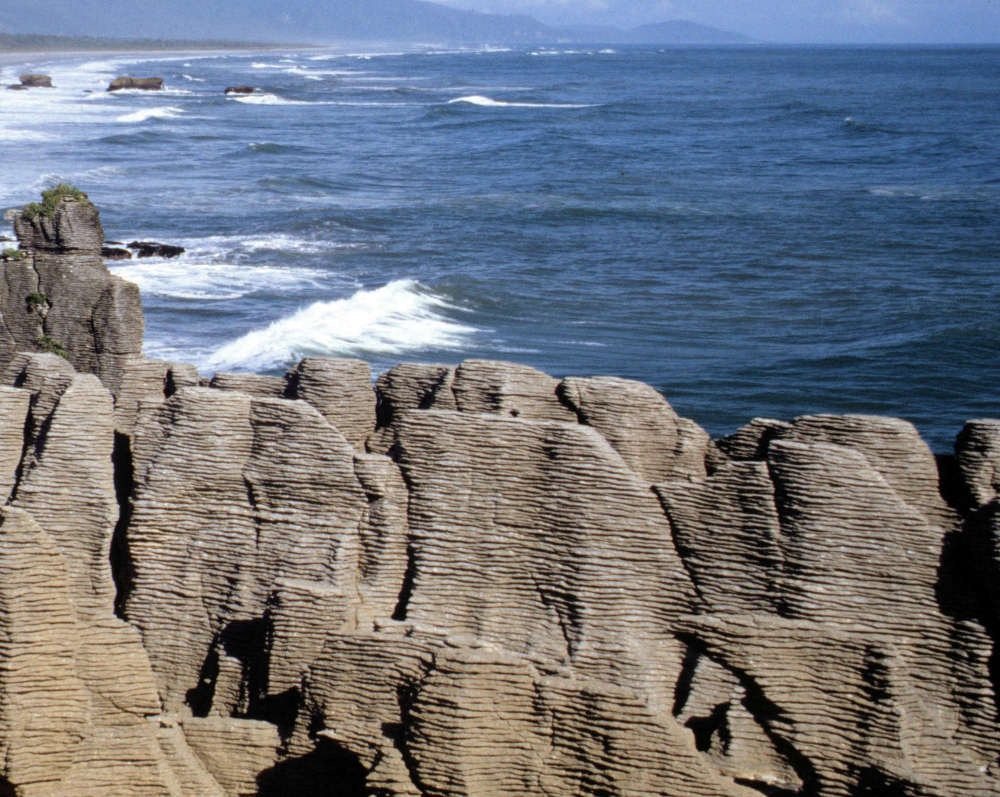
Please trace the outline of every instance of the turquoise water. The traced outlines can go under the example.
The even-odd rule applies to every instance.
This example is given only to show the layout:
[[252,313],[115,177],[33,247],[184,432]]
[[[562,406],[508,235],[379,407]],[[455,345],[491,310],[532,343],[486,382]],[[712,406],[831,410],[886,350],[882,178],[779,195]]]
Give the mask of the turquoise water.
[[[49,183],[65,179],[83,188],[100,207],[108,239],[153,238],[188,247],[178,260],[145,260],[111,266],[142,289],[147,321],[146,354],[194,362],[202,369],[279,373],[301,356],[316,354],[367,358],[376,373],[404,360],[457,362],[470,356],[517,360],[556,375],[612,373],[648,382],[715,435],[726,434],[755,415],[785,418],[816,411],[892,414],[912,420],[936,450],[946,451],[966,418],[1000,415],[1000,274],[1000,49],[697,48],[651,49],[597,46],[479,51],[316,51],[35,62],[25,66],[52,73],[57,89],[0,93],[0,203],[10,207],[30,201]],[[117,74],[163,76],[165,92],[107,94],[106,85]],[[248,97],[224,96],[224,88],[239,83],[258,88]],[[20,65],[3,69],[2,83],[15,81]]]

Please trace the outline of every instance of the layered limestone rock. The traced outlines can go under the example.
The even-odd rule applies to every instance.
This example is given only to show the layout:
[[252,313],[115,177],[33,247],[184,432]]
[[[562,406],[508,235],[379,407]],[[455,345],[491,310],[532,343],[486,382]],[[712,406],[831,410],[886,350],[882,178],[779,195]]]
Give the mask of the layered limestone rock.
[[0,295],[0,363],[7,363],[17,351],[52,351],[63,355],[78,371],[95,374],[114,393],[118,392],[127,362],[140,358],[144,325],[138,287],[110,273],[101,256],[103,232],[96,208],[82,196],[47,192],[46,207],[37,206],[14,215],[14,227],[23,256],[0,263],[4,285]]
[[134,358],[123,363],[116,400],[99,380],[54,354],[12,354],[0,385],[0,483],[7,499],[0,524],[0,794],[497,796],[506,795],[923,795],[1000,794],[996,641],[1000,635],[999,420],[971,420],[958,439],[954,460],[934,456],[905,421],[865,416],[805,416],[791,420],[758,419],[716,442],[646,385],[609,377],[556,379],[524,366],[478,360],[456,366],[404,364],[381,376],[372,390],[367,364],[309,357],[282,378],[224,373],[203,381],[191,366]]
[[[109,559],[118,512],[112,457],[114,441],[112,397],[92,374],[77,374],[64,359],[52,354],[20,354],[9,366],[3,380],[15,386],[0,388],[0,458],[8,503],[0,516],[0,660],[0,747],[3,751],[0,783],[6,793],[27,795],[128,793],[138,795],[193,795],[213,792],[199,788],[193,773],[202,768],[182,737],[170,751],[161,744],[159,731],[161,708],[149,662],[137,631],[114,615],[115,588]],[[179,771],[173,751],[189,755],[196,766]],[[206,772],[204,782],[219,788]]]

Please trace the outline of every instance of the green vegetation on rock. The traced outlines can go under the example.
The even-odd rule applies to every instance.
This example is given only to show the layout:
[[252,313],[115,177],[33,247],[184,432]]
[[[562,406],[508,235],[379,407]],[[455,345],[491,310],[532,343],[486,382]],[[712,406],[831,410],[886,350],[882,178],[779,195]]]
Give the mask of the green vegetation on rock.
[[44,334],[36,340],[36,344],[45,352],[54,353],[68,360],[67,353],[60,343],[51,338],[48,334]]
[[60,183],[54,187],[43,191],[41,204],[37,203],[30,203],[24,207],[23,214],[26,219],[31,221],[40,216],[51,218],[62,200],[67,197],[90,204],[89,199],[85,193],[79,189],[66,183]]
[[28,252],[25,250],[10,248],[5,248],[0,254],[0,260],[7,261],[24,259],[28,257]]
[[35,291],[27,295],[26,301],[29,312],[39,308],[45,308],[48,303],[47,297],[45,293],[40,291]]

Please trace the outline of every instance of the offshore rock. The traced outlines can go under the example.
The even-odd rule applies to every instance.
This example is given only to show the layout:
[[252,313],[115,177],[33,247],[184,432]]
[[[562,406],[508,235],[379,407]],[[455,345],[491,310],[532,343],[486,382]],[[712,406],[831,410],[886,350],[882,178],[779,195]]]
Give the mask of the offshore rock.
[[152,241],[133,241],[127,244],[128,249],[135,251],[138,258],[158,257],[169,258],[177,257],[186,251],[184,247]]
[[113,393],[118,391],[126,363],[141,356],[144,324],[138,287],[108,272],[101,255],[103,232],[97,210],[88,201],[64,196],[50,215],[40,212],[31,217],[24,211],[14,217],[14,227],[20,246],[29,256],[0,264],[5,284],[0,296],[0,363],[9,363],[17,350],[48,350],[63,354],[76,370],[95,374]]
[[53,88],[51,76],[45,74],[33,73],[28,73],[19,75],[20,84],[25,87],[31,88],[40,87]]
[[161,90],[163,86],[163,78],[158,77],[142,78],[136,78],[128,76],[121,76],[114,79],[109,85],[107,91],[110,92],[125,89],[154,90]]

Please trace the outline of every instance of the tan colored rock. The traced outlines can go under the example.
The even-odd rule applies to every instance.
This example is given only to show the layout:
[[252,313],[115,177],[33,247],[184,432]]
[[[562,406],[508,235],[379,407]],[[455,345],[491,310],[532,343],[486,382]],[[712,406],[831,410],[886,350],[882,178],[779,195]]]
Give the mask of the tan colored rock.
[[656,483],[681,478],[703,478],[705,474],[705,459],[709,435],[694,422],[680,417],[658,392],[644,383],[612,377],[596,377],[586,378],[568,377],[560,383],[557,393],[562,400],[577,413],[580,422],[595,428],[620,453],[627,464],[647,483]]
[[689,579],[673,549],[669,527],[653,495],[598,433],[584,426],[431,410],[406,413],[398,423],[396,449],[409,490],[410,572],[399,617],[447,633],[470,634],[536,662],[572,667],[581,675],[638,689],[654,704],[670,700],[680,662],[669,621],[694,600]]
[[255,797],[258,793],[257,775],[275,764],[280,740],[277,729],[272,723],[254,720],[213,717],[185,717],[181,724],[186,741],[218,783],[229,797]]
[[209,386],[217,389],[237,391],[258,397],[283,398],[285,394],[285,380],[279,377],[244,373],[216,373],[209,382]]
[[400,415],[408,410],[433,408],[454,411],[457,407],[452,389],[455,368],[450,366],[418,363],[401,363],[378,377],[375,387],[377,398],[377,427],[368,443],[368,449],[373,452],[385,453],[391,448],[394,438],[393,424]]
[[465,413],[488,413],[521,418],[527,420],[552,420],[576,423],[575,413],[561,402],[557,394],[558,380],[530,367],[508,362],[484,360],[466,360],[456,368],[452,389],[457,409]]
[[979,419],[967,421],[959,435],[955,446],[956,456],[966,489],[967,499],[973,507],[983,506],[996,498],[1000,492],[1000,419]]
[[[242,663],[243,671],[231,676],[250,679],[262,651],[254,635],[262,631],[267,602],[279,578],[309,580],[324,584],[359,603],[359,527],[367,501],[355,475],[353,449],[312,407],[301,401],[254,398],[241,393],[186,387],[140,419],[134,441],[136,489],[128,539],[135,566],[135,584],[126,608],[127,618],[141,630],[166,707],[176,709],[193,699],[204,712],[217,689],[230,695],[240,687],[203,675],[203,668],[223,663],[229,655]],[[212,710],[229,711],[223,703]]]
[[357,449],[364,450],[365,442],[375,429],[375,395],[372,385],[370,368],[366,362],[360,360],[306,357],[287,376],[287,395],[303,400],[310,404]]
[[190,365],[158,360],[138,359],[127,362],[123,369],[122,381],[115,399],[115,427],[117,431],[128,436],[132,435],[140,405],[155,406],[161,403],[180,388],[197,385],[199,377],[196,369]]

